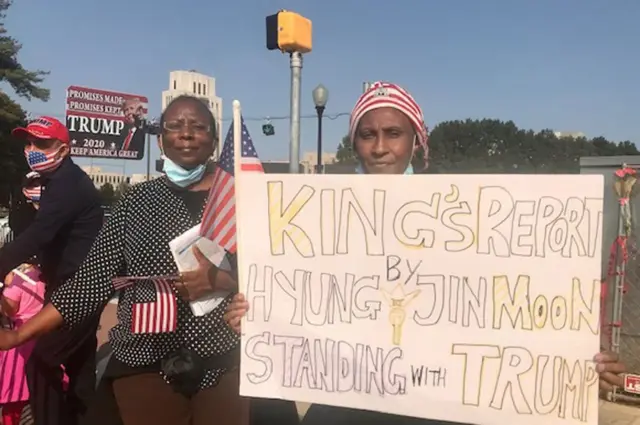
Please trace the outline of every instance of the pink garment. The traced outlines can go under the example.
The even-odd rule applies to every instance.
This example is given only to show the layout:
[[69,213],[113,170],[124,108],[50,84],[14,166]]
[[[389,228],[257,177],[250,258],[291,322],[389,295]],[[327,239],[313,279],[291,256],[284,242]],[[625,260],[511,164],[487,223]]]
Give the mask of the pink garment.
[[[35,340],[14,349],[4,352],[0,352],[0,404],[29,400],[29,393],[27,385],[25,369],[26,363],[33,349]],[[45,286],[41,279],[40,270],[35,267],[25,273],[35,284],[23,280],[20,276],[15,275],[10,285],[4,288],[3,296],[9,300],[19,303],[18,311],[12,319],[16,328],[18,328],[42,309],[44,300]]]

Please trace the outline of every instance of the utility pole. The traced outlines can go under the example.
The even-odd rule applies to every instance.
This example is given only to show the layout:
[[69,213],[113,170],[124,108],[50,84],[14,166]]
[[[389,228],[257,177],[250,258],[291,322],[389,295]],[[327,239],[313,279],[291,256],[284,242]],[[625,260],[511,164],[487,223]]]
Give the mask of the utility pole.
[[298,52],[294,52],[290,54],[291,81],[290,118],[290,142],[289,165],[289,173],[298,173],[300,160],[300,111],[301,89],[301,72],[303,64],[302,54]]
[[266,17],[266,42],[268,50],[279,50],[290,55],[291,82],[290,117],[290,141],[289,164],[289,173],[298,173],[300,161],[300,108],[301,86],[301,74],[303,63],[302,54],[312,52],[312,23],[309,19],[290,11],[282,10],[277,13]]

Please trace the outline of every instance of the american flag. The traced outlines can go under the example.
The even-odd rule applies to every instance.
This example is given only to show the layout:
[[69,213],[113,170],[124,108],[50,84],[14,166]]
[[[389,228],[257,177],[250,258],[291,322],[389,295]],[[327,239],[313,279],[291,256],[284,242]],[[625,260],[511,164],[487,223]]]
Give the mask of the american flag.
[[177,300],[171,284],[168,280],[162,279],[151,279],[152,285],[147,285],[141,284],[136,287],[136,302],[133,307],[131,326],[131,331],[135,334],[153,334],[175,332],[177,325]]
[[41,194],[41,186],[37,185],[39,186],[27,187],[23,188],[23,194],[25,195],[26,199],[33,202],[37,202],[40,200]]
[[[216,171],[205,210],[200,231],[201,236],[214,241],[228,252],[232,254],[236,252],[235,186],[235,182],[233,121],[226,137]],[[240,167],[242,171],[259,172],[264,172],[263,168],[243,119],[241,125],[242,134]]]
[[25,185],[23,189],[23,193],[28,200],[32,202],[39,202],[41,196],[42,188],[40,182],[41,176],[38,172],[32,171],[26,174],[26,181]]

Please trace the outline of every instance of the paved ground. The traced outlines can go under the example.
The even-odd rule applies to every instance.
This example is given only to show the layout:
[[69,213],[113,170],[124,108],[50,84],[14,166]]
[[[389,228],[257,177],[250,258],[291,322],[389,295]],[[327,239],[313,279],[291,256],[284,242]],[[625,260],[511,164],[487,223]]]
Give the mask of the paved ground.
[[300,417],[304,417],[310,405],[310,404],[307,403],[297,402],[297,407]]
[[[600,416],[599,425],[640,425],[640,407],[630,406],[602,401],[600,403]],[[306,412],[309,405],[306,403],[297,403],[299,414],[300,412],[301,418]]]
[[632,406],[601,401],[600,404],[600,416],[599,425],[640,425],[640,407]]
[[[640,407],[633,407],[625,405],[600,401],[600,416],[599,425],[640,425]],[[298,410],[302,418],[310,405],[306,403],[297,403]],[[29,412],[23,415],[20,425],[32,425],[32,420]],[[29,411],[28,406],[25,410]]]

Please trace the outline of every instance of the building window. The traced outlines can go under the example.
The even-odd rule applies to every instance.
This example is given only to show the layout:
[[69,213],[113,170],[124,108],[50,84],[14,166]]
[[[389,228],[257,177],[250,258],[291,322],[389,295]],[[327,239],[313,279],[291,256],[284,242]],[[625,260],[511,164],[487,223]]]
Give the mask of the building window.
[[195,95],[197,92],[196,87],[197,89],[196,84],[196,82],[193,82],[193,91]]
[[177,88],[177,84],[176,80],[173,80],[173,89],[175,90]]
[[203,84],[203,95],[206,95],[207,93],[206,87],[207,88],[206,84]]

